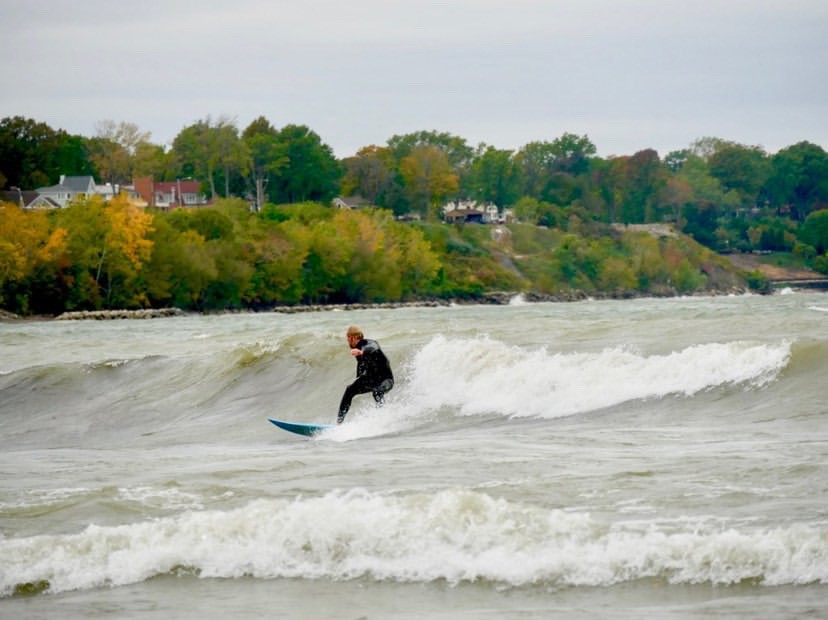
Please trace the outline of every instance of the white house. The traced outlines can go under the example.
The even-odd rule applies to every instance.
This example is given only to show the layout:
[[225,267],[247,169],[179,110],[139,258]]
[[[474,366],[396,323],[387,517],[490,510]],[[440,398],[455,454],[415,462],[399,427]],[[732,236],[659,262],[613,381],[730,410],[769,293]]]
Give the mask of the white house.
[[482,204],[474,200],[459,200],[449,202],[443,206],[444,219],[448,221],[476,221],[484,223],[493,223],[502,222],[504,218],[500,214],[498,207],[494,204],[490,202]]
[[334,198],[332,202],[333,206],[341,209],[356,210],[372,207],[371,201],[359,195],[354,195],[350,196],[338,196]]
[[38,204],[29,206],[45,206],[56,205],[60,208],[65,208],[75,198],[85,198],[96,194],[96,185],[93,176],[69,176],[61,175],[59,183],[52,186],[36,188],[39,195]]

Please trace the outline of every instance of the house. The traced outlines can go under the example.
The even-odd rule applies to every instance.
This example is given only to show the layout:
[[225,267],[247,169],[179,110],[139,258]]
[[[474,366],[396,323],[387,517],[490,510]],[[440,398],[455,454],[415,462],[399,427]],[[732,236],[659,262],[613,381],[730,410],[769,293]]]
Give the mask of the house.
[[201,193],[201,186],[200,182],[187,179],[180,179],[169,182],[155,182],[153,176],[137,178],[134,181],[134,189],[136,193],[148,206],[163,209],[206,206],[209,202],[205,195]]
[[4,190],[0,191],[0,202],[12,203],[22,208],[32,208],[32,203],[38,199],[38,194],[34,191],[27,191],[21,190],[15,187],[13,187],[8,190]]
[[459,200],[449,202],[442,207],[444,220],[448,222],[472,222],[492,224],[501,224],[511,222],[515,220],[512,210],[504,207],[502,213],[494,203],[490,202],[480,204],[474,200]]
[[498,220],[498,209],[494,204],[488,203],[481,205],[473,200],[460,200],[450,202],[443,206],[443,216],[445,221],[453,223],[467,222],[484,223],[489,223]]
[[459,209],[454,209],[445,213],[443,218],[450,223],[462,223],[466,222],[471,223],[484,223],[484,212],[474,209],[461,208]]
[[57,209],[62,208],[66,205],[61,205],[52,198],[46,196],[36,195],[35,199],[25,205],[25,208],[30,209]]
[[61,175],[58,184],[52,186],[37,188],[36,192],[40,195],[37,200],[38,204],[27,206],[36,207],[47,208],[55,205],[59,208],[65,208],[73,200],[77,198],[85,198],[96,194],[96,185],[93,176],[69,176]]
[[332,200],[333,206],[342,209],[356,210],[373,207],[374,206],[371,201],[359,195],[347,196],[349,197],[338,196]]

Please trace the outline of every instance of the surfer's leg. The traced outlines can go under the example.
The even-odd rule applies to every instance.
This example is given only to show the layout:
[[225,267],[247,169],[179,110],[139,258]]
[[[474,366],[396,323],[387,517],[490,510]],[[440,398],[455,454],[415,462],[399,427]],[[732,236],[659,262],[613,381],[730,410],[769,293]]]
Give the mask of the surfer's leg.
[[339,407],[339,412],[337,418],[337,423],[341,423],[344,419],[350,408],[353,397],[359,394],[371,391],[370,387],[365,386],[363,382],[358,379],[354,383],[350,384],[346,389],[341,400]]
[[347,387],[344,393],[339,406],[339,410],[337,418],[337,423],[342,423],[344,419],[350,408],[353,397],[356,393],[352,391],[352,385]]
[[381,407],[384,403],[384,395],[393,388],[394,383],[392,379],[385,379],[380,385],[375,388],[372,393],[374,399],[378,407]]

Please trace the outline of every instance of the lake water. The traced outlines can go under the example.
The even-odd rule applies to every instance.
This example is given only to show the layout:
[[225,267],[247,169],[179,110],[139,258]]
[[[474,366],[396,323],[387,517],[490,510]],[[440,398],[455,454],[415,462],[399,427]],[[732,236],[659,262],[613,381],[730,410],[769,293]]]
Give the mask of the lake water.
[[[13,322],[0,324],[0,618],[471,618],[817,618],[828,614],[828,296],[817,292],[767,296],[715,297],[471,306],[179,317],[140,321]],[[379,341],[392,362],[398,384],[378,410],[368,394],[357,398],[346,423],[311,440],[286,433],[267,423],[268,416],[303,422],[334,422],[340,395],[355,373],[344,335],[351,322]]]

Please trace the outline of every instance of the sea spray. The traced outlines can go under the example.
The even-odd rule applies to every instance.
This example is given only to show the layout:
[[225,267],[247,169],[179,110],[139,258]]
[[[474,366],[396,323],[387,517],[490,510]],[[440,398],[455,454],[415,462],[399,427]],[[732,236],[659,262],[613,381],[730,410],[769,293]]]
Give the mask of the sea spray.
[[804,523],[764,529],[753,527],[750,522],[704,518],[667,520],[606,522],[586,514],[509,501],[480,492],[458,489],[400,495],[377,493],[356,489],[291,500],[257,499],[236,510],[186,512],[178,516],[113,527],[90,526],[76,534],[0,539],[0,592],[7,597],[23,584],[48,582],[51,592],[135,583],[163,574],[184,572],[203,577],[226,578],[249,576],[261,578],[356,579],[408,582],[446,581],[451,584],[484,580],[514,587],[536,584],[606,586],[650,577],[677,584],[701,583],[732,584],[747,580],[764,585],[828,583],[828,532]]
[[545,347],[530,349],[513,346],[485,337],[473,339],[451,339],[438,335],[422,348],[413,359],[409,369],[411,398],[433,408],[447,405],[457,408],[464,415],[496,413],[509,416],[530,416],[550,418],[592,411],[633,400],[660,398],[672,395],[692,396],[702,391],[729,385],[741,385],[746,389],[757,389],[774,380],[790,359],[791,346],[789,342],[766,344],[742,341],[694,345],[668,354],[647,355],[627,347],[615,347],[596,352],[557,352]]

